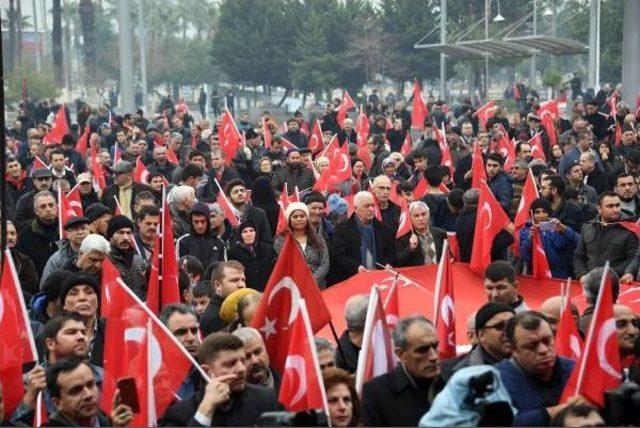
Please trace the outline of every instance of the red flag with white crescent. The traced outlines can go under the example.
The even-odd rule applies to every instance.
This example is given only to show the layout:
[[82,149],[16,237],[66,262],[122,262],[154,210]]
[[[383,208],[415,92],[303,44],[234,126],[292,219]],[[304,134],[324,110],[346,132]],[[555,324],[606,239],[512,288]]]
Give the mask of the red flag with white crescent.
[[[571,309],[571,300],[567,292],[563,297],[563,303],[555,337],[555,346],[557,355],[577,361],[581,356],[584,343],[580,334]],[[567,286],[567,290],[570,290],[570,281]]]
[[320,177],[316,182],[313,187],[314,190],[325,191],[329,188],[349,179],[352,174],[351,162],[348,152],[348,145],[343,143],[343,146],[338,148],[338,152],[337,155],[330,159],[329,165],[323,172]]
[[412,229],[411,219],[410,217],[409,208],[406,202],[403,200],[399,203],[401,210],[401,214],[399,218],[399,226],[396,234],[396,238],[399,238],[410,232]]
[[149,182],[147,181],[149,174],[149,172],[139,156],[137,157],[133,178],[134,182],[142,184],[146,184]]
[[52,126],[49,132],[44,136],[43,141],[45,145],[60,144],[62,139],[64,135],[69,134],[69,129],[67,121],[65,104],[64,104],[59,107],[57,112],[53,121]]
[[221,150],[225,153],[225,162],[228,166],[234,157],[242,141],[242,137],[239,132],[232,116],[228,109],[225,109],[223,114],[222,121],[218,129],[218,136]]
[[400,305],[399,301],[398,280],[397,275],[388,293],[383,307],[386,317],[386,321],[388,326],[391,332],[395,328],[400,318]]
[[541,231],[537,231],[532,234],[532,265],[531,269],[532,276],[539,279],[552,277],[550,269],[540,234],[541,234]]
[[455,327],[454,290],[451,265],[451,257],[449,251],[449,245],[446,239],[443,244],[442,253],[436,276],[436,284],[434,296],[434,316],[435,324],[438,340],[438,354],[441,359],[451,358],[456,356],[456,340]]
[[481,187],[481,181],[486,181],[487,179],[485,167],[481,149],[477,142],[474,145],[474,149],[472,157],[472,183],[471,187],[478,189]]
[[480,192],[471,257],[469,266],[472,270],[481,271],[491,263],[491,248],[496,235],[509,223],[509,219],[503,208],[495,198],[486,182],[483,180],[480,187]]
[[80,154],[83,159],[86,157],[86,152],[88,148],[89,142],[90,130],[89,125],[86,125],[83,132],[78,139],[75,150]]
[[546,162],[546,157],[544,153],[544,149],[542,143],[542,135],[540,132],[536,134],[529,140],[527,142],[531,147],[531,155],[533,158],[540,159]]
[[82,206],[80,190],[79,189],[79,184],[76,184],[66,195],[67,200],[70,207],[74,212],[76,217],[81,217],[84,215]]
[[400,151],[403,156],[407,156],[411,153],[412,147],[412,143],[411,139],[410,132],[407,131],[406,134],[403,144]]
[[342,129],[344,126],[344,120],[346,119],[348,111],[355,108],[355,104],[353,100],[346,89],[343,93],[342,100],[341,104],[337,107],[337,120],[338,124]]
[[308,148],[312,153],[314,155],[322,150],[324,146],[322,130],[318,118],[314,122],[313,128],[309,137]]
[[482,132],[486,130],[486,124],[489,118],[494,116],[495,112],[495,100],[491,100],[476,110],[471,116],[478,118],[479,128]]

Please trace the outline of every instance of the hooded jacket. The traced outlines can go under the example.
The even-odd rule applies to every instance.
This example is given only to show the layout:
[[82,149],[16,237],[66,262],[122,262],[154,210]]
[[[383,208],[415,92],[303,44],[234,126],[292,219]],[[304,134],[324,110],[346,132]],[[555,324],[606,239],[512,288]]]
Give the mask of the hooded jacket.
[[190,231],[179,238],[177,242],[180,257],[188,255],[196,257],[202,264],[206,271],[213,263],[224,260],[225,252],[225,246],[223,242],[211,233],[211,229],[210,222],[207,222],[206,232],[202,234],[198,234],[193,227],[193,214],[200,214],[209,218],[209,210],[205,203],[196,203],[189,214],[190,224]]

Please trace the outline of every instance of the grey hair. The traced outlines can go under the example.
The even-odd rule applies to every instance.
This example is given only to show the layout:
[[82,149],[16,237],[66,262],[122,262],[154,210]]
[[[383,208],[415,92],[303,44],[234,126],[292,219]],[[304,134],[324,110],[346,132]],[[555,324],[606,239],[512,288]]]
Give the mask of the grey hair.
[[[602,280],[604,269],[603,267],[596,267],[585,275],[582,283],[583,287],[583,291],[586,297],[587,302],[591,305],[595,305]],[[617,274],[614,270],[610,269],[609,272],[611,276],[612,290],[614,303],[616,302],[619,294],[619,278]]]
[[224,211],[223,210],[217,202],[215,203],[208,204],[209,208],[211,214],[224,215]]
[[392,331],[392,336],[395,346],[401,349],[406,350],[408,346],[407,332],[410,327],[415,323],[419,323],[429,327],[434,328],[434,326],[432,322],[422,315],[415,315],[400,319],[393,332]]
[[428,206],[425,202],[421,201],[413,201],[409,206],[409,212],[411,215],[415,211],[421,208],[425,209],[429,215],[430,211]]
[[373,200],[373,195],[371,192],[367,191],[360,191],[354,196],[353,201],[353,205],[355,206],[359,206],[360,202],[366,197],[367,198],[372,198]]
[[159,316],[160,321],[166,326],[168,325],[168,321],[174,313],[178,313],[184,315],[192,315],[197,321],[197,315],[194,310],[192,306],[180,303],[174,303],[165,306],[162,310]]
[[35,194],[33,201],[34,211],[35,213],[35,208],[37,204],[38,199],[46,197],[50,197],[54,198],[54,201],[56,199],[54,195],[51,191],[47,190],[43,190]]
[[260,333],[257,329],[250,327],[241,327],[232,332],[232,334],[240,339],[246,345],[250,341],[254,339],[263,339]]
[[477,205],[479,201],[479,199],[480,193],[478,189],[473,188],[464,192],[463,197],[463,204],[464,206],[468,206]]
[[183,141],[183,135],[181,133],[177,132],[173,132],[171,135],[171,138],[175,140]]
[[336,350],[332,343],[326,339],[322,338],[315,338],[315,342],[316,352],[319,353],[326,350],[329,350],[335,355]]
[[595,154],[591,152],[585,152],[581,154],[581,157],[583,157],[587,159],[591,162],[595,162],[596,160]]
[[184,185],[180,185],[173,188],[170,193],[170,197],[167,198],[172,200],[168,201],[174,203],[179,204],[186,200],[191,194],[195,194],[193,187]]
[[345,318],[347,326],[347,330],[353,332],[363,332],[365,324],[369,298],[369,294],[357,294],[348,299],[345,306]]
[[79,253],[86,254],[92,252],[98,252],[105,255],[109,254],[110,250],[110,243],[102,235],[96,234],[89,234],[82,242],[79,249]]

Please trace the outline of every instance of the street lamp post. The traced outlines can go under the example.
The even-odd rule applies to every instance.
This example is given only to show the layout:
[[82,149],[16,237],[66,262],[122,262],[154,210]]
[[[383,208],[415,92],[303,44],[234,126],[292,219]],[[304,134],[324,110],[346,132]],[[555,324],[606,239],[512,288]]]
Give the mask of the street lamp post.
[[[442,51],[440,54],[440,99],[447,101],[447,86],[446,63],[446,56]],[[446,44],[447,32],[447,0],[441,0],[440,15],[440,34],[441,44],[444,45]]]

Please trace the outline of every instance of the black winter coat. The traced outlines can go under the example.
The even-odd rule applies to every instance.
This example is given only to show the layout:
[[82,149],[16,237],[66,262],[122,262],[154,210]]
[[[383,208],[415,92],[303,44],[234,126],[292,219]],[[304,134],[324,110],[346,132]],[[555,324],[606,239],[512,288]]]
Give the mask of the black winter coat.
[[38,219],[34,219],[29,226],[24,228],[19,234],[17,243],[15,249],[30,257],[34,264],[39,279],[48,260],[58,249],[57,243],[59,236],[58,226],[57,222],[52,225],[44,225]]
[[238,260],[245,268],[245,276],[247,287],[255,289],[263,292],[273,269],[275,261],[275,253],[272,243],[258,242],[255,249],[255,253],[251,253],[246,247],[237,243],[232,244],[228,252],[228,260]]
[[[418,246],[413,250],[411,250],[409,242],[412,232],[409,232],[396,240],[396,251],[397,267],[413,266],[420,266],[424,264],[424,259],[422,253],[420,242],[418,242]],[[430,227],[429,229],[434,241],[436,253],[436,261],[440,260],[442,253],[443,243],[447,236],[446,231],[436,227]]]

